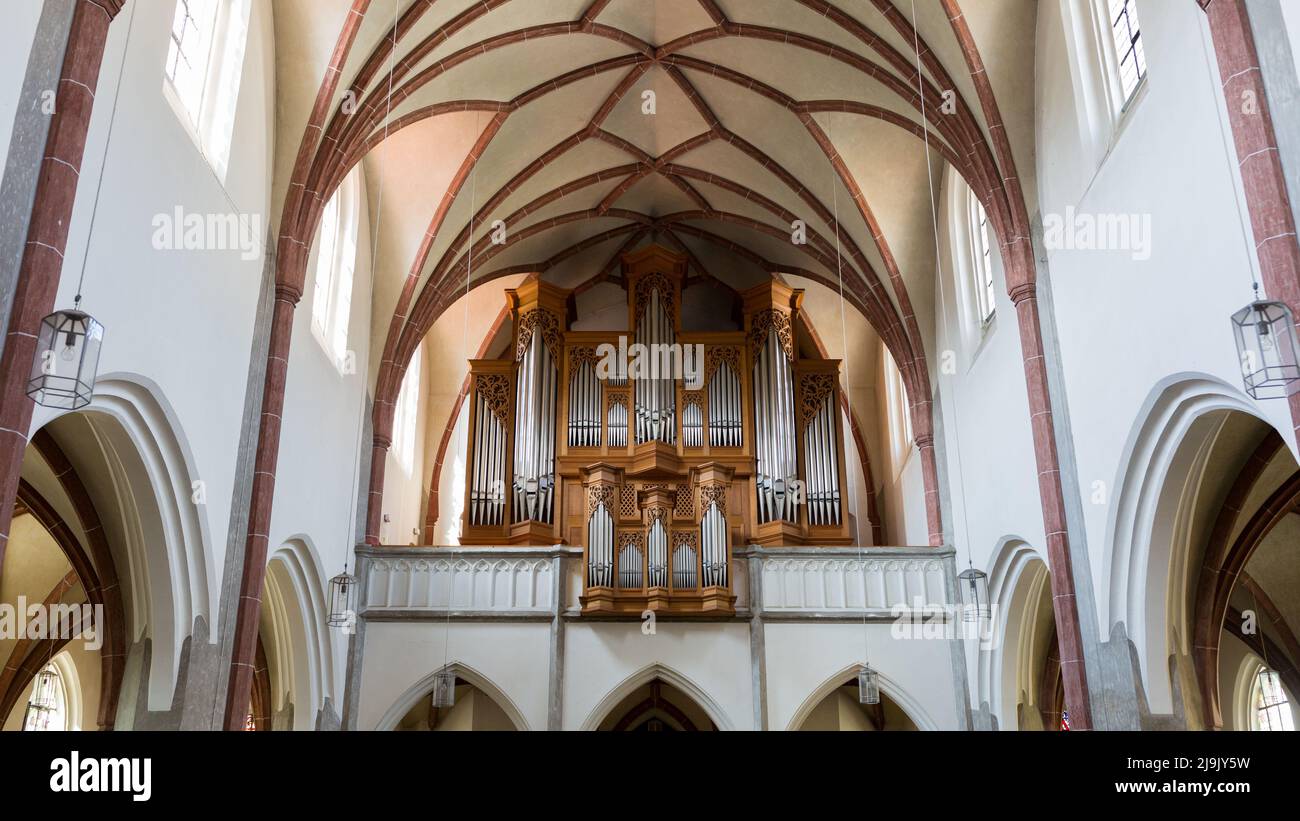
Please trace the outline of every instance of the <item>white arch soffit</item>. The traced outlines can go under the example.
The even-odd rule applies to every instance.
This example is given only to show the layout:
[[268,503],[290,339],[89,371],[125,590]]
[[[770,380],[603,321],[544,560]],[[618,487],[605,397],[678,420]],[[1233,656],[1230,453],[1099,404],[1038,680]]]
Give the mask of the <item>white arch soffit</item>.
[[[993,715],[997,716],[1001,727],[1007,727],[1002,695],[1005,677],[1001,675],[1013,614],[1013,606],[1026,572],[1038,561],[1046,571],[1046,558],[1021,537],[1010,535],[1001,539],[994,553],[995,557],[989,568],[989,600],[994,606],[994,635],[996,639],[990,647],[981,646],[978,653],[977,686],[975,709],[987,702]],[[1023,619],[1023,613],[1014,613],[1016,620]]]
[[1251,715],[1253,708],[1254,682],[1259,671],[1264,666],[1262,662],[1249,648],[1242,658],[1235,676],[1231,696],[1232,712],[1234,724],[1232,730],[1247,731],[1252,728]]
[[313,727],[317,713],[323,706],[326,698],[332,699],[335,692],[335,674],[332,638],[326,627],[327,609],[322,584],[322,576],[313,543],[306,534],[296,534],[274,553],[269,561],[267,579],[282,588],[277,570],[281,570],[291,590],[278,590],[284,602],[284,609],[290,616],[288,627],[291,633],[301,633],[290,637],[306,669],[297,684],[307,688],[305,692],[295,693],[295,724],[300,710]]
[[[144,376],[115,371],[98,377],[91,404],[77,412],[85,417],[99,443],[119,499],[132,501],[131,511],[99,511],[101,517],[118,516],[128,539],[127,553],[131,585],[131,602],[127,604],[133,619],[133,640],[149,635],[153,640],[148,699],[149,709],[165,709],[170,705],[179,668],[181,644],[192,632],[195,619],[202,615],[209,626],[211,642],[218,640],[209,605],[219,593],[212,587],[219,580],[206,517],[192,501],[193,477],[198,475],[192,450],[175,413],[158,384]],[[133,449],[153,498],[148,501],[162,531],[161,545],[145,535],[146,522],[140,519],[142,485],[126,469],[129,464],[112,441],[114,432],[97,422],[96,416],[114,420]],[[39,410],[33,432],[66,414]]]
[[66,649],[56,654],[50,662],[57,670],[61,678],[64,694],[65,730],[82,730],[85,712],[84,693],[75,662]]
[[278,713],[284,709],[287,703],[296,703],[297,689],[297,666],[290,618],[283,590],[274,578],[274,569],[269,567],[264,579],[263,601],[259,621],[259,628],[268,666],[267,673],[271,687],[271,713]]
[[[797,731],[801,728],[813,711],[824,699],[850,679],[856,680],[861,664],[855,662],[843,668],[826,680],[804,700],[794,713],[786,729],[788,731]],[[880,690],[903,711],[920,731],[937,731],[939,727],[920,702],[911,696],[895,681],[883,672],[877,670]]]
[[[491,698],[512,722],[518,731],[529,731],[529,726],[518,706],[487,677],[475,669],[461,662],[449,661],[447,667],[454,675],[470,684]],[[393,731],[404,716],[422,699],[428,696],[434,688],[437,674],[444,668],[440,667],[421,678],[399,696],[378,721],[374,729],[378,731]]]
[[691,679],[671,668],[659,663],[653,663],[642,668],[621,681],[599,702],[580,727],[581,731],[596,731],[608,715],[625,699],[640,687],[658,679],[670,684],[691,698],[706,713],[717,728],[722,731],[730,731],[737,728],[721,705]]
[[[1165,671],[1165,647],[1151,647],[1167,634],[1166,625],[1151,624],[1177,602],[1170,602],[1170,577],[1186,568],[1170,568],[1179,557],[1170,546],[1163,546],[1164,554],[1153,556],[1153,535],[1163,503],[1169,503],[1165,493],[1171,479],[1179,482],[1181,495],[1173,535],[1183,541],[1189,537],[1186,528],[1191,512],[1186,506],[1187,495],[1199,489],[1185,486],[1189,479],[1198,478],[1203,467],[1205,445],[1215,438],[1207,433],[1198,444],[1188,439],[1194,425],[1211,413],[1236,411],[1273,426],[1243,392],[1214,376],[1182,372],[1165,378],[1151,390],[1127,439],[1112,488],[1103,573],[1108,595],[1098,597],[1104,640],[1116,624],[1124,621],[1127,634],[1137,648],[1143,681],[1153,710],[1170,706],[1172,691],[1170,683],[1151,671]],[[1158,649],[1160,655],[1152,665],[1152,653]]]

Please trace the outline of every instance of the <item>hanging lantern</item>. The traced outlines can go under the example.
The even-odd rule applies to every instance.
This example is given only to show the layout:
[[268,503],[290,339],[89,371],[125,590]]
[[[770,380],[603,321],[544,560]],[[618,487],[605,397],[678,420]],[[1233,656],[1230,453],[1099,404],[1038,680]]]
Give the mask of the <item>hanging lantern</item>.
[[991,612],[988,589],[988,579],[987,574],[971,567],[959,574],[960,592],[963,608],[963,620],[967,622],[980,622],[990,618]]
[[104,330],[103,326],[87,313],[74,309],[57,311],[43,319],[37,337],[37,347],[26,392],[38,405],[64,410],[77,410],[89,404],[92,399]]
[[48,729],[50,719],[58,706],[58,691],[61,686],[58,672],[53,666],[47,665],[34,678],[24,718],[23,729],[41,731]]
[[330,580],[329,585],[329,600],[330,604],[327,622],[330,627],[351,627],[355,622],[355,612],[354,605],[356,578],[348,573],[346,565],[344,571]]
[[455,705],[455,686],[456,678],[454,672],[445,666],[435,677],[433,696],[433,707],[438,708],[449,708]]
[[858,699],[861,704],[868,705],[874,705],[880,703],[880,693],[878,673],[871,668],[869,664],[864,664],[858,674]]
[[1294,318],[1289,308],[1281,302],[1256,300],[1232,316],[1233,329],[1246,390],[1253,399],[1286,398],[1300,383],[1300,347],[1297,343]]

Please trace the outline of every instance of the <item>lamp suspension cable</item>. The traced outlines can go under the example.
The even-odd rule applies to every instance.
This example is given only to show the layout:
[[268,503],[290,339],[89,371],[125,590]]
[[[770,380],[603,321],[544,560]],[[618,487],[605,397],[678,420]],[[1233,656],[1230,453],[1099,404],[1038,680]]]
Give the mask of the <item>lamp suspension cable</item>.
[[[928,117],[924,88],[915,0],[911,0],[911,10],[917,91],[920,104],[922,138],[925,150],[925,158],[935,259],[936,289],[939,301],[938,317],[944,324],[944,339],[948,338],[946,323],[947,318],[940,236],[938,222],[937,204],[935,198],[932,153],[929,138]],[[953,410],[951,433],[957,464],[958,481],[964,492],[965,485],[963,463],[959,429],[960,419],[956,387],[950,391],[944,392]],[[971,545],[968,508],[963,495],[962,510],[963,528],[965,533],[968,567],[973,570],[973,557]]]
[[[472,288],[473,254],[475,239],[474,229],[477,205],[477,176],[479,156],[475,153],[470,172],[470,196],[469,223],[467,235],[466,268],[462,316],[462,354],[461,361],[467,364],[467,384],[465,408],[466,419],[461,438],[461,452],[465,454],[466,483],[471,482],[472,468],[468,461],[469,450],[468,445],[469,430],[476,408],[468,401],[473,392],[472,373],[469,369],[469,324],[470,320],[469,299]],[[435,680],[434,707],[452,706],[454,702],[454,680],[447,681],[451,674],[448,669],[452,602],[454,591],[449,573],[448,578],[448,596],[444,629],[444,645],[443,664]],[[481,113],[475,112],[475,133],[481,133]],[[464,535],[465,517],[461,518],[461,537]]]
[[120,99],[123,80],[133,30],[136,11],[139,4],[135,2],[132,6],[128,22],[119,70],[104,145],[92,208],[74,302],[74,308],[79,309],[82,301],[82,295],[92,240],[114,128],[118,104]]
[[[952,604],[960,605],[962,621],[975,624],[975,638],[983,639],[983,621],[992,617],[991,605],[988,598],[988,576],[986,572],[974,568],[968,504],[964,496],[965,482],[963,458],[960,440],[960,415],[956,384],[951,390],[942,392],[952,406],[951,423],[945,430],[951,429],[952,447],[955,452],[958,485],[962,491],[961,513],[968,569],[958,575],[959,601]],[[938,297],[938,317],[936,321],[936,343],[941,326],[945,340],[949,339],[940,236],[928,118],[915,0],[911,1],[911,11],[915,60],[915,72],[921,117],[921,133],[925,151],[925,160],[935,258],[935,284]],[[991,254],[987,264],[992,265]],[[942,411],[942,401],[938,407]]]
[[[844,369],[845,399],[851,437],[853,420],[852,409],[850,342],[847,334],[846,303],[843,268],[841,232],[838,208],[838,197],[839,181],[833,159],[830,164],[830,174],[836,254],[836,270],[838,283],[842,349],[844,358]],[[869,634],[867,604],[864,594],[862,615],[864,666],[869,669]],[[857,481],[853,483],[852,492],[855,510],[859,518],[863,515]],[[861,538],[856,538],[858,545],[858,560],[861,567],[865,559],[865,547]],[[828,141],[834,146],[834,128],[828,124],[827,129]],[[840,446],[847,449],[847,435]]]
[[[374,502],[369,497],[368,487],[363,491],[360,485],[360,466],[362,459],[364,427],[367,393],[367,386],[364,380],[359,391],[356,444],[354,451],[354,463],[353,480],[350,493],[348,525],[352,541],[356,543],[358,526],[357,515],[359,509],[358,498],[365,492],[368,506]],[[384,175],[380,173],[377,185],[374,231],[370,239],[371,262],[368,273],[370,280],[370,299],[369,306],[373,306],[383,215]],[[387,141],[391,116],[400,7],[400,0],[394,0],[394,23],[392,37],[385,122],[380,146],[387,154]],[[338,577],[346,586],[349,582],[350,551],[345,550],[343,573]],[[345,607],[350,604],[349,594],[345,591],[343,598]],[[374,387],[377,398],[380,387],[377,380]],[[332,196],[338,196],[343,182]],[[355,585],[359,580],[351,579],[351,583]],[[350,594],[355,597],[355,590]]]

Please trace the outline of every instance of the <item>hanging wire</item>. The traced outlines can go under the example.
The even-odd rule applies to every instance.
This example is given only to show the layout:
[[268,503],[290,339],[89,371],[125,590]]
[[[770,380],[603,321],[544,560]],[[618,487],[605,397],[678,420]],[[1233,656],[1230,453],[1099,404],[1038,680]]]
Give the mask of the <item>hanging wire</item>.
[[[353,477],[348,522],[352,537],[355,541],[357,528],[358,498],[362,492],[359,484],[362,455],[367,392],[364,382],[359,393],[359,406]],[[373,306],[383,214],[384,175],[380,173],[377,187],[374,235],[370,237],[371,251],[371,260],[369,272],[370,284],[370,304]],[[386,154],[391,113],[397,43],[397,24],[399,17],[399,0],[394,0],[394,23],[388,85],[388,96],[383,138],[380,145]],[[347,574],[350,557],[349,553],[345,552],[344,576]],[[375,382],[376,396],[380,386]]]
[[[467,239],[468,246],[467,250],[465,288],[463,299],[462,360],[468,364],[470,358],[469,345],[469,324],[470,320],[469,299],[472,288],[473,253],[475,240],[474,233],[476,210],[477,173],[479,156],[476,155],[472,163],[470,181],[470,192],[469,227]],[[441,675],[445,675],[448,671],[451,617],[454,591],[450,572],[448,578],[448,597],[444,635],[444,655]],[[461,452],[465,454],[465,476],[468,483],[470,471],[468,463],[468,430],[474,409],[467,400],[472,392],[467,390],[465,412],[471,415],[462,427]],[[475,132],[479,133],[481,129],[481,114],[475,113]],[[464,521],[462,516],[460,536],[464,535]],[[454,681],[451,685],[452,697],[454,700]]]
[[[846,410],[850,427],[853,421],[852,410],[852,388],[850,350],[845,307],[846,303],[843,270],[841,235],[838,208],[838,198],[839,180],[832,160],[830,165],[836,256],[836,265],[839,293],[842,348],[844,357]],[[864,595],[862,617],[864,656],[864,665],[869,667],[869,640],[868,611],[866,599],[866,589],[864,584]],[[860,517],[863,511],[858,488],[858,482],[854,480],[852,490],[855,510]],[[860,567],[865,566],[865,548],[861,538],[856,538],[858,545],[858,559]],[[828,124],[827,129],[828,140],[834,145],[833,128]],[[842,442],[841,447],[847,447],[847,442]]]
[[78,309],[82,300],[82,293],[98,209],[116,117],[130,44],[134,26],[135,14],[139,4],[132,4],[122,54],[105,140],[92,208],[73,307]]
[[[921,128],[926,157],[927,185],[932,223],[939,304],[939,317],[944,319],[944,339],[948,340],[946,304],[944,296],[944,280],[937,208],[934,192],[933,164],[929,135],[919,39],[919,30],[916,17],[916,2],[912,0],[911,8],[917,87],[921,110]],[[960,416],[957,404],[957,390],[944,391],[953,410],[951,432],[957,465],[958,481],[961,488],[965,487],[963,463],[959,432]],[[962,511],[963,527],[965,532],[968,567],[973,568],[973,560],[967,504],[963,492]]]

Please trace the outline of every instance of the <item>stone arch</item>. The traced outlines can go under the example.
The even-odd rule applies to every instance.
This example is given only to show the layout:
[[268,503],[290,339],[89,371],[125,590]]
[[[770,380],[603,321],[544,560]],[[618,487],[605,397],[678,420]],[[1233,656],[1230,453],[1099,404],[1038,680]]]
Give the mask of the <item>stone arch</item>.
[[208,631],[218,578],[205,509],[195,499],[205,492],[189,441],[160,387],[144,376],[113,372],[98,379],[93,402],[83,410],[59,415],[40,408],[33,429],[49,430],[65,443],[65,450],[87,487],[116,551],[129,634],[135,642],[151,639],[147,709],[170,708],[180,671],[183,643],[196,633],[200,619]]
[[737,729],[735,724],[716,700],[689,678],[666,665],[655,663],[646,666],[624,679],[604,696],[579,728],[584,731],[595,731],[617,706],[637,689],[658,679],[669,684],[690,698],[706,713],[717,728],[724,731]]
[[[1163,675],[1170,654],[1189,654],[1192,618],[1188,590],[1194,590],[1199,567],[1193,566],[1195,514],[1204,505],[1201,484],[1210,450],[1224,423],[1232,414],[1241,414],[1271,425],[1244,393],[1215,376],[1195,373],[1182,373],[1169,376],[1154,387],[1141,409],[1127,439],[1114,483],[1103,566],[1104,593],[1100,598],[1102,629],[1107,635],[1121,626],[1134,645],[1142,684],[1151,712],[1174,713],[1174,684]],[[1181,639],[1178,646],[1170,645],[1174,628]]]
[[[463,662],[451,661],[446,666],[457,678],[465,681],[490,697],[520,731],[528,731],[530,728],[522,712],[510,697],[486,676]],[[399,696],[380,718],[374,729],[378,731],[392,731],[419,700],[432,692],[438,674],[444,668],[439,668],[421,678]]]
[[261,629],[266,648],[273,714],[277,714],[293,704],[292,729],[311,729],[316,725],[317,714],[335,702],[334,659],[333,639],[325,627],[328,613],[316,552],[307,536],[298,535],[291,538],[271,556],[266,573],[264,594],[267,606],[262,609]]
[[989,569],[989,596],[992,606],[993,630],[990,642],[981,642],[977,670],[977,706],[991,713],[1000,728],[1013,729],[1019,726],[1018,707],[1026,693],[1019,670],[1021,662],[1021,641],[1027,627],[1026,620],[1034,602],[1032,591],[1047,579],[1046,557],[1019,536],[1009,535],[1001,539]]
[[[939,730],[938,726],[926,711],[920,701],[913,697],[888,675],[878,671],[881,694],[886,696],[900,708],[918,729],[928,731]],[[825,680],[806,698],[795,711],[785,730],[795,731],[802,727],[816,706],[846,681],[856,677],[860,664],[855,663],[847,666]]]

